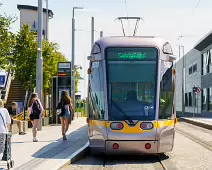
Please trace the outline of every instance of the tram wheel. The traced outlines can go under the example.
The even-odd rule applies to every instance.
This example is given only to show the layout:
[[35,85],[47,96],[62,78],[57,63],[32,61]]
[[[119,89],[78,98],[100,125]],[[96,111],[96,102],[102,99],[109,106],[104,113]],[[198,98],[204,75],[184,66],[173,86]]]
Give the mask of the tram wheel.
[[8,161],[7,165],[7,169],[10,169],[10,163]]
[[14,162],[13,159],[10,163],[11,169],[14,165]]
[[92,150],[94,149],[90,148],[90,155],[94,157],[103,156],[104,156],[104,153],[98,151]]

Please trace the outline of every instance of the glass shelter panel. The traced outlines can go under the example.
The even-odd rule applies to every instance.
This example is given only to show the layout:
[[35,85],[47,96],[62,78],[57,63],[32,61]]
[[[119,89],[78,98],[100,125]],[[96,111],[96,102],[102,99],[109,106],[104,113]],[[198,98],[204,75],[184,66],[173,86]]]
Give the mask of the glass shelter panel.
[[107,62],[107,76],[108,96],[108,100],[109,120],[155,120],[156,89],[157,85],[157,67],[158,53],[156,48],[108,48],[106,52]]

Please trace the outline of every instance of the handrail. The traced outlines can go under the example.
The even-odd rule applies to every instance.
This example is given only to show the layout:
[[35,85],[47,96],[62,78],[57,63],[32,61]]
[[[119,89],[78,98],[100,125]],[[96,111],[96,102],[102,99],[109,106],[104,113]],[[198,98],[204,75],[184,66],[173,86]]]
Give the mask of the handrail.
[[3,100],[4,103],[7,103],[7,99],[9,94],[9,91],[12,79],[13,79],[12,75],[9,71],[9,73],[7,73],[7,78],[5,90],[6,91],[5,98]]

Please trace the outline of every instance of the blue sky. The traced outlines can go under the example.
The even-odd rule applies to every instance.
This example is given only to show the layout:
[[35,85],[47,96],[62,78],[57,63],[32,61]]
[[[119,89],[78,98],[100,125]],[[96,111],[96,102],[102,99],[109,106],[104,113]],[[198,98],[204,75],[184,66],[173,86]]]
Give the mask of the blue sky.
[[[191,15],[193,10],[198,2],[198,0],[127,0],[127,8],[129,16],[138,16],[143,17],[144,21],[141,21],[138,30],[137,35],[153,35],[162,36],[170,42],[174,51],[175,55],[178,55],[178,45],[180,44],[185,46],[185,52],[187,52],[207,33],[212,30],[212,0],[201,0],[199,5],[194,14]],[[95,39],[99,39],[99,31],[103,30],[104,36],[115,35],[122,35],[121,26],[119,22],[114,22],[114,19],[120,16],[126,16],[125,0],[49,0],[49,8],[54,12],[54,17],[50,22],[50,40],[58,42],[60,45],[61,52],[65,54],[67,58],[71,58],[71,28],[72,6],[83,6],[86,10],[82,11],[78,10],[75,15],[76,19],[76,29],[81,31],[76,31],[76,63],[84,67],[81,73],[83,77],[87,80],[87,75],[86,75],[88,63],[86,59],[90,52],[91,44],[91,38],[90,34],[91,24],[91,16],[95,17],[95,31],[96,29]],[[17,8],[17,4],[26,5],[33,5],[37,6],[37,0],[0,0],[0,2],[3,2],[3,6],[0,8],[1,12],[5,12],[8,14],[19,16],[19,12]],[[87,91],[87,85],[86,81],[82,81],[80,85],[80,90],[82,91],[82,95],[85,96]],[[11,25],[14,32],[18,30],[20,25],[18,19],[15,24]],[[129,30],[133,32],[134,23],[130,22]],[[181,35],[185,35],[182,39],[178,40],[176,39]],[[126,23],[126,29],[128,28],[127,21]]]

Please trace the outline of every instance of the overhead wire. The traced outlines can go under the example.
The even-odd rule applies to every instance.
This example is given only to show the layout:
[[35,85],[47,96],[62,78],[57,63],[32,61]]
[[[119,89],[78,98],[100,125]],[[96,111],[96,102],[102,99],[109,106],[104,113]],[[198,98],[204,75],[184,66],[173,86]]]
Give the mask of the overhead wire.
[[[199,5],[201,1],[202,0],[198,0],[198,1],[195,7],[191,13],[190,18],[189,16],[188,20],[189,22],[192,18]],[[177,40],[178,40],[184,37],[186,35],[182,36],[184,35],[180,35]]]
[[201,1],[202,0],[198,0],[198,2],[193,10],[189,19],[191,19],[193,15],[198,7]]

